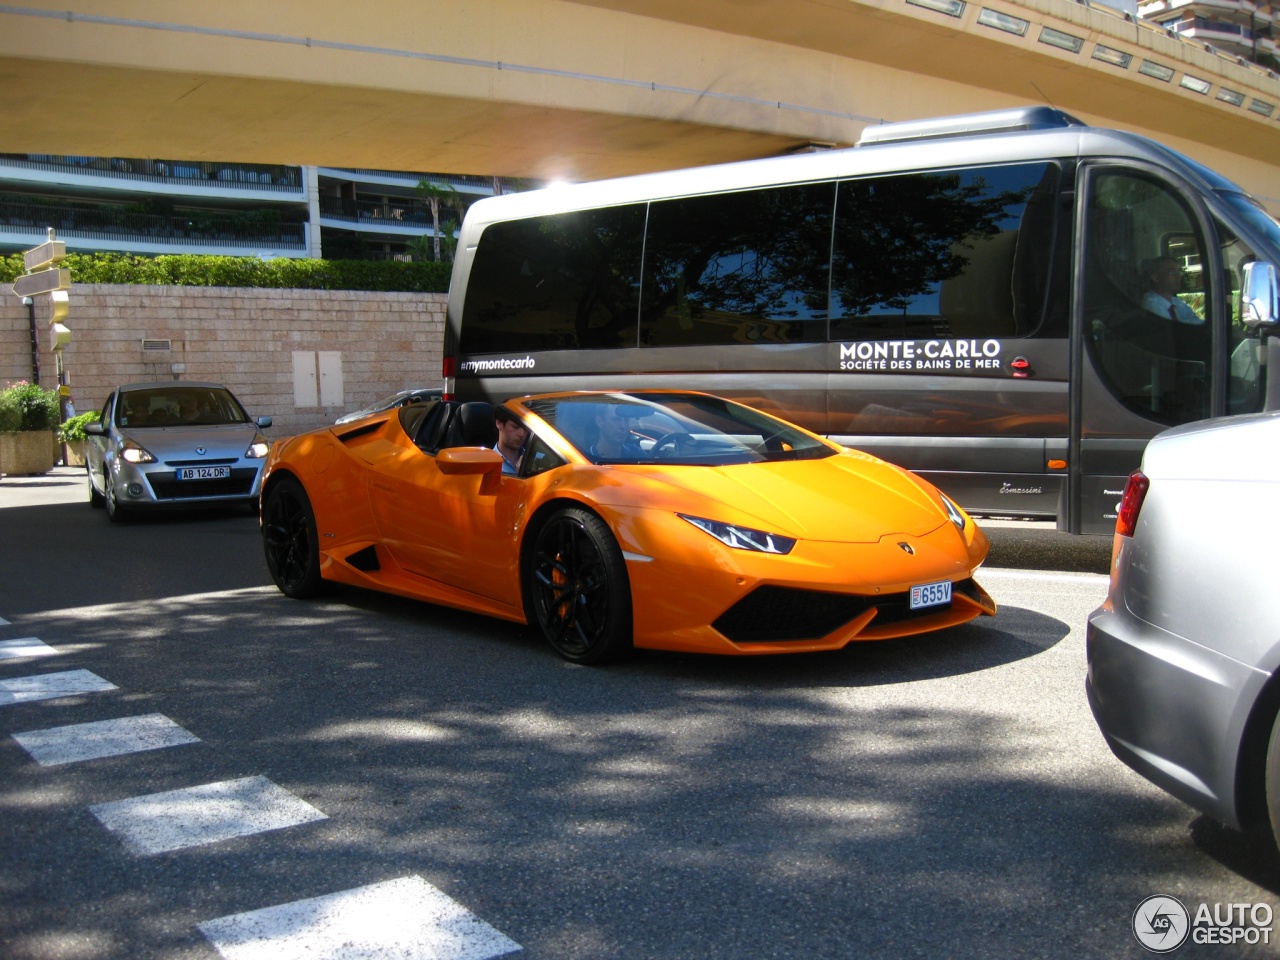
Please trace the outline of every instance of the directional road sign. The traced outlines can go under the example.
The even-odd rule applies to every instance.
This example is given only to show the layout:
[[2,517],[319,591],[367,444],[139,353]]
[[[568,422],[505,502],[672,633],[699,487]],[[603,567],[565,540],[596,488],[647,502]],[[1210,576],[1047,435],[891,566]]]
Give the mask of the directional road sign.
[[51,240],[39,246],[24,252],[24,263],[26,271],[30,274],[43,267],[55,265],[66,258],[66,246],[63,241]]
[[18,277],[13,283],[13,293],[20,297],[28,297],[69,288],[71,284],[70,270],[63,268],[54,268]]

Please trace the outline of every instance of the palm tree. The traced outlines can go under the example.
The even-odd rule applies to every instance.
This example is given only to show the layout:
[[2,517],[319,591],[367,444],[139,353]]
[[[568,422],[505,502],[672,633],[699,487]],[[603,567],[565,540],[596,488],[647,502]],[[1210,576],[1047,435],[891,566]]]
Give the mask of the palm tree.
[[457,190],[451,185],[433,183],[425,179],[420,179],[415,191],[428,203],[432,217],[434,242],[433,247],[435,260],[439,261],[441,257],[440,228],[440,206],[443,201],[456,208],[460,206],[461,200]]

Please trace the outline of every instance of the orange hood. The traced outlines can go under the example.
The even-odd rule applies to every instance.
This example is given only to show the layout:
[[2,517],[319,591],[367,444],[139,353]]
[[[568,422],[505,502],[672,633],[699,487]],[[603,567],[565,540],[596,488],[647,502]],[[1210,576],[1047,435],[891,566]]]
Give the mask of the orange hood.
[[[769,532],[807,540],[838,542],[875,542],[885,536],[904,534],[922,537],[948,521],[939,504],[921,485],[896,467],[862,453],[850,452],[820,460],[771,462],[711,467],[637,465],[616,468],[712,501],[728,509],[707,510],[707,519],[746,524]],[[696,512],[700,509],[691,498],[671,495],[669,506],[679,512]],[[650,494],[661,494],[650,486]]]

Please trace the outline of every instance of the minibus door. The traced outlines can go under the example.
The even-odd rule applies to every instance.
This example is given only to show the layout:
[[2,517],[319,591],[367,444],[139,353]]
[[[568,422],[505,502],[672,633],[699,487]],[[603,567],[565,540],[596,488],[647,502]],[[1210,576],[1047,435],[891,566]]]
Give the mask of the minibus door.
[[1148,440],[1164,428],[1227,413],[1226,352],[1228,300],[1239,281],[1223,282],[1224,271],[1232,273],[1243,255],[1238,242],[1225,227],[1216,228],[1198,198],[1151,167],[1111,164],[1082,165],[1078,205],[1072,352],[1068,501],[1059,526],[1078,534],[1111,534],[1128,475],[1138,467]]

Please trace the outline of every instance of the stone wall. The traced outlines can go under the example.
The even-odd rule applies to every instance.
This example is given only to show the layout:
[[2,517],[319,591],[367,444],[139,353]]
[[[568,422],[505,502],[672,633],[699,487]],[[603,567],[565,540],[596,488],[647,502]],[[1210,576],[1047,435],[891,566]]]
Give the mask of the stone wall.
[[[206,380],[224,383],[236,394],[252,416],[271,415],[275,423],[267,435],[277,438],[329,424],[339,415],[406,387],[440,386],[446,295],[438,294],[81,284],[72,286],[67,324],[74,337],[63,353],[76,412],[99,409],[112,389],[119,384],[152,380]],[[6,285],[0,285],[0,384],[32,377],[28,310]],[[37,312],[41,386],[53,387],[57,384],[55,358],[48,348],[47,315]]]

